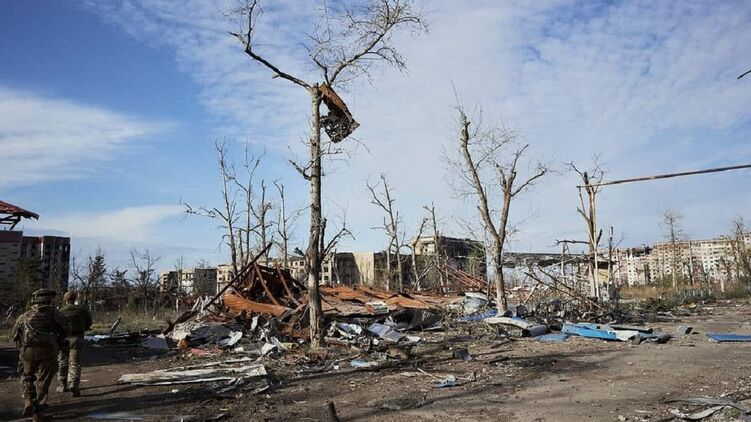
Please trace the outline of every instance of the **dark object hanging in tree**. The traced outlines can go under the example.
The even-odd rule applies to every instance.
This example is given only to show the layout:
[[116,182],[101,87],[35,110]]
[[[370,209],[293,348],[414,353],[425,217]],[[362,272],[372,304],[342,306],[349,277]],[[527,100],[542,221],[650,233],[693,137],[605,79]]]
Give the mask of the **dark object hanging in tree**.
[[332,142],[336,143],[341,141],[350,135],[360,125],[354,119],[352,115],[343,101],[333,89],[328,85],[324,84],[319,87],[322,100],[327,106],[329,113],[321,118],[321,123],[328,136]]

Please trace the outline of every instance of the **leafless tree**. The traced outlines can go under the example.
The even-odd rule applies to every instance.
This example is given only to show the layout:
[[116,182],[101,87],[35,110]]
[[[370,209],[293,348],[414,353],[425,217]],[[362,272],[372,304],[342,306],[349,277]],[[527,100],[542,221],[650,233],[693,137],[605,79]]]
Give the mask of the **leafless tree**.
[[287,269],[289,266],[289,244],[292,239],[294,231],[294,226],[303,210],[299,209],[295,209],[290,212],[287,208],[287,203],[284,184],[274,181],[278,194],[277,204],[278,203],[275,225],[277,237],[276,243],[279,249],[283,268]]
[[[244,51],[250,58],[270,71],[274,78],[279,78],[302,88],[309,94],[311,103],[311,134],[308,142],[309,160],[305,163],[291,163],[294,167],[310,185],[310,233],[306,257],[308,281],[311,345],[319,348],[323,339],[323,318],[319,290],[321,264],[325,255],[322,249],[324,221],[322,203],[323,155],[342,150],[332,146],[348,137],[359,125],[354,119],[344,103],[333,89],[363,76],[370,78],[370,67],[381,62],[401,70],[406,68],[404,60],[393,45],[392,33],[400,29],[424,30],[425,26],[419,12],[415,10],[411,0],[371,0],[363,8],[351,9],[346,5],[331,7],[325,2],[322,8],[322,22],[313,34],[308,34],[308,42],[305,46],[308,52],[308,58],[320,72],[321,82],[309,82],[282,70],[257,49],[255,29],[262,10],[257,0],[249,0],[241,7],[235,9],[232,14],[242,16],[244,26],[240,32],[232,33],[242,45]],[[321,136],[322,128],[328,136],[331,144],[323,144]],[[329,113],[321,115],[321,103],[325,103]]]
[[[402,219],[398,212],[394,207],[395,200],[392,195],[392,190],[384,174],[380,174],[380,183],[372,185],[367,181],[366,186],[371,196],[371,203],[381,209],[384,213],[382,225],[373,228],[383,231],[388,238],[388,244],[385,250],[386,254],[386,288],[390,290],[392,281],[396,278],[399,291],[403,290],[404,285],[401,252],[402,241],[400,242]],[[396,272],[396,277],[394,277],[394,272],[392,266],[395,259],[397,267]]]
[[442,292],[444,292],[446,287],[446,278],[444,274],[445,269],[443,263],[444,262],[443,255],[444,253],[441,240],[441,236],[438,229],[438,222],[434,202],[428,207],[426,204],[423,208],[429,213],[433,235],[434,245],[435,249],[433,266],[434,264],[439,276],[439,285]]
[[504,313],[507,308],[504,275],[504,250],[509,232],[508,223],[512,201],[550,171],[549,166],[541,161],[531,166],[526,176],[518,178],[520,161],[529,145],[519,145],[515,134],[503,126],[485,128],[479,115],[474,126],[460,104],[457,108],[460,131],[456,156],[447,158],[449,164],[455,171],[456,180],[451,185],[460,196],[474,199],[484,230],[491,241],[487,253],[490,257],[495,273],[495,281],[496,299],[499,312]]
[[417,252],[417,245],[423,235],[426,226],[429,221],[429,218],[423,217],[418,225],[418,227],[414,238],[410,242],[408,246],[411,255],[412,277],[412,286],[419,291],[421,289],[420,276],[420,272],[418,267]]
[[[265,154],[256,156],[251,153],[249,145],[245,145],[243,167],[244,175],[232,177],[243,207],[240,211],[242,225],[238,225],[238,242],[239,258],[242,265],[247,264],[252,258],[253,250],[262,250],[267,244],[267,234],[271,226],[271,222],[267,217],[268,213],[272,208],[272,203],[266,199],[266,185],[264,180],[260,180],[260,198],[256,198],[255,175]],[[265,266],[268,261],[268,250],[260,260]]]
[[670,243],[670,257],[671,279],[673,288],[677,288],[678,282],[678,274],[679,270],[682,266],[681,259],[681,252],[678,243],[684,239],[684,233],[682,223],[683,217],[677,210],[669,209],[663,213],[662,226],[665,240]]
[[101,294],[105,285],[107,272],[104,254],[100,248],[97,248],[95,254],[87,258],[85,262],[81,262],[73,258],[70,271],[74,283],[77,284],[81,291],[82,301],[93,309],[97,309]]
[[[224,243],[229,247],[232,270],[233,274],[237,274],[239,269],[251,259],[252,252],[263,248],[268,240],[267,235],[273,223],[267,215],[273,206],[266,196],[266,188],[265,181],[261,180],[260,185],[260,199],[256,198],[256,187],[255,174],[261,163],[264,155],[255,156],[250,152],[250,148],[246,143],[241,174],[237,173],[235,165],[230,155],[230,149],[226,141],[217,141],[214,146],[217,153],[221,184],[220,192],[222,200],[222,207],[203,206],[196,208],[187,203],[183,203],[186,213],[210,218],[218,221],[220,228],[224,231],[223,238]],[[267,262],[267,255],[263,257],[262,262]]]
[[[273,206],[271,201],[267,200],[266,191],[266,186],[265,181],[262,180],[260,184],[260,196],[257,201],[251,204],[251,212],[248,214],[252,214],[256,222],[253,231],[256,235],[258,239],[258,249],[261,249],[267,245],[269,241],[273,242],[273,235],[269,236],[269,233],[273,225],[273,221],[268,214],[272,210]],[[268,249],[260,260],[263,265],[268,265]],[[251,246],[248,242],[247,246],[247,250],[250,250]],[[250,257],[246,259],[251,259]]]
[[237,185],[234,165],[229,157],[229,149],[226,141],[215,141],[215,148],[218,158],[218,162],[221,180],[221,184],[222,208],[202,206],[197,209],[186,203],[182,203],[186,208],[186,213],[195,215],[199,215],[214,219],[218,221],[221,227],[225,232],[223,238],[230,250],[230,255],[233,274],[237,274],[241,257],[239,253],[239,239],[237,238],[240,233],[238,227],[240,216],[237,194],[235,187]]
[[751,283],[751,247],[747,239],[751,236],[751,232],[743,217],[739,216],[731,222],[731,247],[737,280],[744,280]]
[[[568,163],[569,168],[575,172],[580,178],[583,184],[578,187],[578,193],[580,201],[577,211],[584,221],[587,228],[587,236],[590,260],[588,260],[588,268],[590,284],[590,293],[599,299],[601,296],[601,287],[599,279],[599,266],[598,249],[602,231],[597,229],[596,203],[596,196],[600,188],[598,185],[603,179],[605,173],[600,162],[599,156],[595,156],[590,170],[581,170],[572,162]],[[585,202],[582,190],[587,194],[587,201]]]
[[135,249],[130,249],[130,264],[133,271],[133,277],[130,282],[140,297],[141,305],[148,310],[153,303],[156,295],[156,290],[158,283],[158,276],[155,271],[155,266],[161,258],[152,254],[150,250],[146,249],[139,251]]

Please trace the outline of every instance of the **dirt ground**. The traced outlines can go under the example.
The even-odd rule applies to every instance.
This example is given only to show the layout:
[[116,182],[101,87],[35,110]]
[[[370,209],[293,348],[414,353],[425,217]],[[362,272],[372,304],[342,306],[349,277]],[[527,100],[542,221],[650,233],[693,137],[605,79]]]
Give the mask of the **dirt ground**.
[[[207,385],[145,387],[117,384],[120,374],[183,365],[187,359],[172,352],[155,353],[132,347],[88,347],[85,351],[82,396],[78,399],[51,391],[49,414],[57,420],[91,420],[95,413],[129,412],[147,420],[206,420],[225,415],[223,420],[254,421],[299,420],[326,421],[325,405],[329,400],[334,402],[340,418],[345,421],[625,421],[658,421],[670,416],[669,409],[691,409],[676,403],[664,403],[668,399],[707,396],[742,401],[751,398],[751,343],[711,343],[704,334],[708,332],[730,332],[751,334],[751,304],[746,301],[705,305],[699,315],[649,324],[656,329],[673,334],[679,324],[693,325],[695,333],[673,339],[666,344],[645,343],[640,345],[573,338],[564,343],[544,343],[529,339],[504,340],[487,335],[480,338],[467,332],[460,334],[431,333],[414,352],[414,357],[377,371],[356,370],[349,367],[346,350],[336,370],[304,375],[271,359],[264,360],[276,385],[266,392],[229,399],[215,397]],[[0,346],[0,420],[16,420],[21,412],[20,381],[15,373],[17,353],[11,344],[3,342]],[[433,388],[433,382],[452,374],[461,385],[448,388]],[[474,358],[466,362],[453,358],[453,349],[467,347]],[[707,420],[735,420],[732,412],[725,411]]]

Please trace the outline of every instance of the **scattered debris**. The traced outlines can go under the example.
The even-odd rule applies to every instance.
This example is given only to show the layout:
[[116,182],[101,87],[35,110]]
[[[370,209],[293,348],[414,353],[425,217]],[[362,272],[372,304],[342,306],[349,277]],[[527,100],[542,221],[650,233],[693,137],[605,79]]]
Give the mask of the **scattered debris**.
[[473,359],[469,352],[467,348],[462,348],[458,349],[453,350],[453,356],[456,360],[457,359],[465,361],[469,361]]
[[434,382],[433,385],[434,388],[444,388],[453,387],[461,385],[457,380],[455,376],[451,375],[448,375],[443,379],[439,381]]
[[141,346],[148,348],[155,349],[164,350],[170,348],[165,337],[163,334],[159,334],[159,335],[147,337],[145,340],[141,342]]
[[676,334],[679,336],[683,336],[692,333],[693,329],[693,327],[684,325],[679,325],[676,329]]
[[402,334],[397,332],[386,325],[377,323],[372,323],[367,329],[367,331],[372,333],[383,339],[396,343],[400,341],[405,336]]
[[707,333],[706,335],[710,341],[717,342],[751,342],[751,335],[747,335],[730,333]]
[[536,337],[537,342],[538,341],[547,342],[563,342],[567,341],[570,336],[569,334],[559,333],[550,333],[552,334],[547,334]]
[[147,373],[125,374],[119,378],[119,382],[140,385],[166,385],[196,383],[225,380],[232,381],[243,378],[261,377],[268,374],[263,364],[255,364],[243,365],[251,359],[237,359],[198,365],[152,371]]

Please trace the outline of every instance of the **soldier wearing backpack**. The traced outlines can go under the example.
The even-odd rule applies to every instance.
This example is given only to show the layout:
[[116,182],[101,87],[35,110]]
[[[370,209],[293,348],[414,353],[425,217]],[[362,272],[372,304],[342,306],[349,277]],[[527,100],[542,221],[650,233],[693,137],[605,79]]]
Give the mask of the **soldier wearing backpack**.
[[21,315],[17,320],[13,329],[13,338],[20,351],[20,357],[22,365],[22,396],[24,400],[24,410],[23,415],[27,417],[40,412],[41,408],[45,405],[50,384],[57,369],[57,355],[60,341],[70,333],[70,327],[62,314],[56,310],[52,303],[56,291],[49,289],[40,289],[33,293],[30,310]]
[[70,291],[65,293],[64,298],[64,304],[59,310],[71,326],[71,335],[62,340],[58,360],[59,367],[58,378],[60,385],[57,389],[58,392],[65,392],[70,391],[75,398],[80,395],[79,387],[81,372],[80,359],[82,346],[84,342],[84,333],[91,328],[92,322],[92,318],[88,309],[84,306],[75,304],[77,297],[76,292]]

